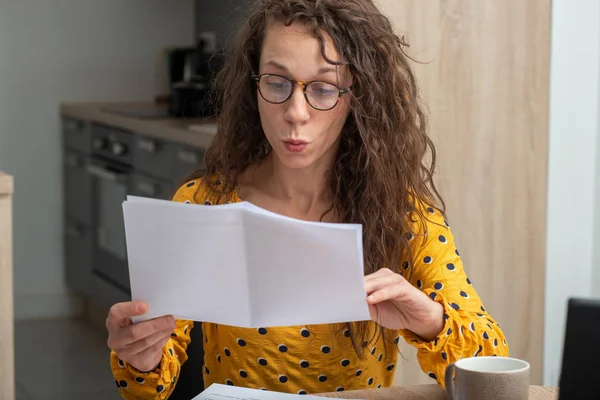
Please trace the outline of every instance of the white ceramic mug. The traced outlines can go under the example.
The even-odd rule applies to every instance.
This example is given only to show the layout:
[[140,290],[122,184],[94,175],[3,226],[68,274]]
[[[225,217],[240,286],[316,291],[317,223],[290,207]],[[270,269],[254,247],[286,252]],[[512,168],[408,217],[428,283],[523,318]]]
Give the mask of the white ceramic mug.
[[490,357],[473,357],[460,360],[448,366],[445,373],[445,385],[449,400],[529,400],[529,375],[530,365],[525,361],[513,358],[488,356]]

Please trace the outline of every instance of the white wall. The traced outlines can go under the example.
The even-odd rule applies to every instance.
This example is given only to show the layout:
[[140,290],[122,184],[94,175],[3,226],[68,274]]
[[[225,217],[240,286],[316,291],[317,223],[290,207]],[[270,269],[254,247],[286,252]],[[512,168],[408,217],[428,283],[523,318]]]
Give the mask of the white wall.
[[16,189],[14,202],[15,318],[69,316],[77,311],[78,303],[68,296],[63,277],[62,237],[61,146],[59,103],[65,101],[151,101],[156,92],[156,67],[160,50],[170,46],[192,45],[194,16],[192,0],[167,1],[163,0],[0,0],[0,168],[14,175]]
[[[595,171],[596,175],[595,180],[595,196],[594,200],[595,204],[594,215],[594,229],[592,270],[593,274],[591,295],[595,298],[600,298],[600,108],[597,109],[598,121],[598,128],[596,148],[596,164]],[[597,71],[600,75],[600,70]],[[600,86],[598,90],[600,91]]]
[[600,187],[595,187],[598,149],[599,74],[600,68],[600,3],[596,0],[552,0],[550,110],[548,197],[547,256],[544,343],[544,385],[556,385],[560,370],[567,298],[572,296],[589,297],[592,293],[594,233],[594,213],[597,208],[595,195]]

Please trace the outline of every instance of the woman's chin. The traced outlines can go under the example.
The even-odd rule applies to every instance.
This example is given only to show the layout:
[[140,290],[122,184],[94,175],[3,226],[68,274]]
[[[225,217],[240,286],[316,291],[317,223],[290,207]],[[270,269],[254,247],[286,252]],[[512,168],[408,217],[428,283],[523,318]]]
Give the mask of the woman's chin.
[[284,168],[289,169],[304,169],[309,167],[314,164],[314,159],[309,155],[305,153],[291,153],[287,151],[283,150],[284,151],[277,151],[277,157],[280,163]]

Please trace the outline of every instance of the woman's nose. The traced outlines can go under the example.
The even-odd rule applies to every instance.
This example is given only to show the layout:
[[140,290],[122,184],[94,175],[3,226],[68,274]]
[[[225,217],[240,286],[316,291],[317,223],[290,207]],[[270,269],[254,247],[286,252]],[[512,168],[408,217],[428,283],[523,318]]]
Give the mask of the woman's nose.
[[308,104],[304,95],[303,85],[294,85],[293,92],[291,97],[287,103],[287,107],[285,115],[287,121],[293,123],[303,123],[307,122],[310,118],[309,109],[310,105]]

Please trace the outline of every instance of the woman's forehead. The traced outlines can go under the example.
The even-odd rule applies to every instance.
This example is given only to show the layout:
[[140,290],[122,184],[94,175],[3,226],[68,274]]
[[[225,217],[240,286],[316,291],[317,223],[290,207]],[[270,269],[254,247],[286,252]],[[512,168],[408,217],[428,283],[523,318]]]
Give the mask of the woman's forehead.
[[[282,72],[318,75],[330,74],[334,76],[338,74],[342,76],[346,74],[348,69],[345,65],[336,65],[329,62],[323,57],[320,40],[314,35],[310,26],[296,22],[289,26],[276,22],[271,22],[267,27],[260,58],[261,68],[269,67],[277,69]],[[325,46],[325,54],[330,61],[339,62],[340,56],[331,38],[326,32],[321,31]]]

